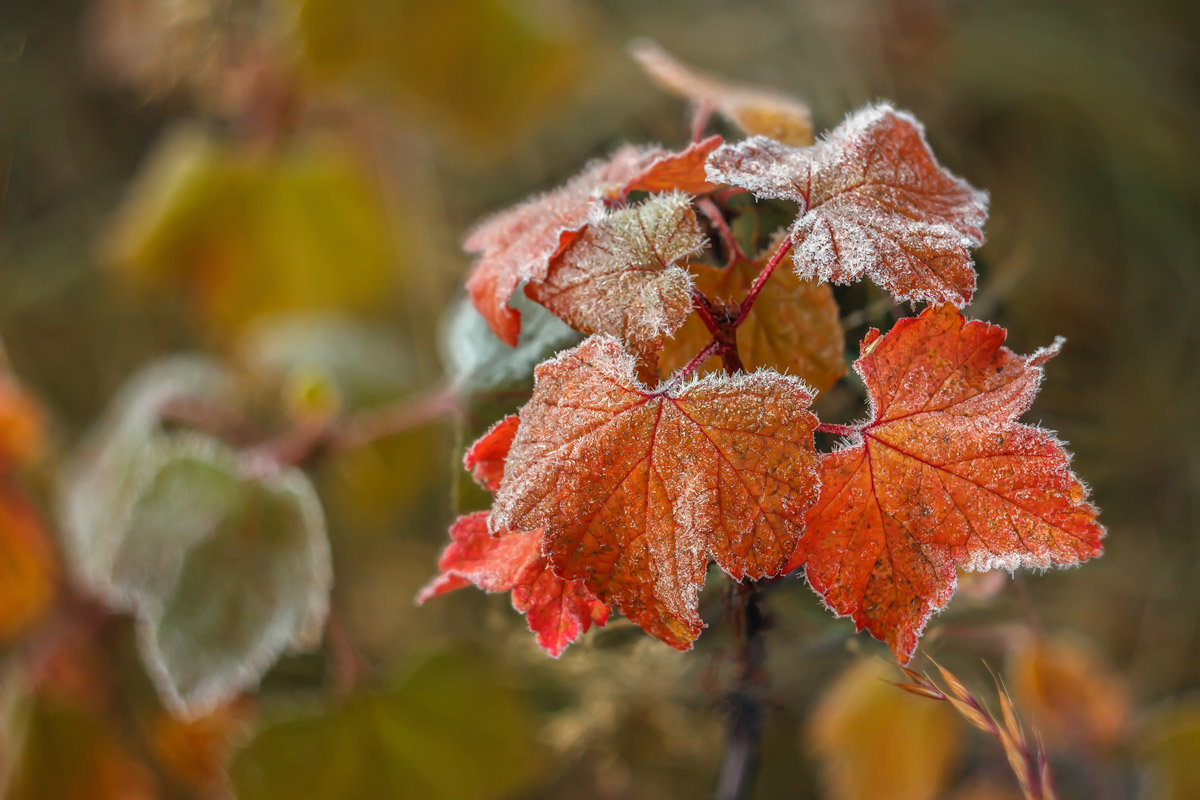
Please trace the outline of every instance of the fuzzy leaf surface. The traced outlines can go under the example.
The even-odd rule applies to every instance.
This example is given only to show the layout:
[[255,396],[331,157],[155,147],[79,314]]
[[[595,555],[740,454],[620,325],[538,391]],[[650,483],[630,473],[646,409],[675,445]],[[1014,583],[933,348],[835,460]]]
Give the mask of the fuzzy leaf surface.
[[693,143],[682,151],[661,156],[641,173],[626,183],[619,195],[623,197],[632,191],[659,192],[675,190],[694,195],[704,194],[718,187],[707,179],[706,162],[709,155],[723,143],[722,137],[714,135]]
[[[789,271],[774,274],[762,288],[749,315],[737,330],[738,351],[745,370],[768,368],[796,375],[821,393],[831,388],[844,374],[844,338],[836,302],[828,284],[812,280],[802,280]],[[712,301],[728,304],[741,302],[775,248],[771,246],[760,258],[739,260],[725,269],[697,263],[689,266],[695,287]],[[659,364],[661,373],[667,375],[682,367],[712,339],[711,335],[698,316],[692,315],[672,338],[666,341]],[[715,371],[721,368],[720,358],[713,356],[701,366],[702,370]]]
[[419,603],[470,584],[489,592],[511,591],[513,607],[525,615],[530,629],[535,633],[539,644],[554,657],[558,657],[567,646],[594,625],[603,626],[609,618],[610,608],[597,598],[578,580],[565,580],[555,575],[541,551],[542,531],[506,532],[494,537],[488,532],[488,512],[476,512],[459,518],[450,528],[451,542],[439,557],[438,567],[441,572],[417,596]]
[[481,256],[467,282],[467,288],[473,303],[498,337],[513,347],[517,344],[520,330],[520,314],[507,303],[522,282],[543,280],[552,258],[564,249],[586,226],[595,208],[602,204],[604,194],[621,193],[626,183],[641,174],[657,160],[663,152],[656,148],[645,150],[626,145],[606,160],[594,163],[564,186],[501,212],[484,221],[465,239],[464,248],[469,252],[479,252]]
[[707,162],[709,179],[745,188],[760,197],[788,199],[800,203],[799,217],[791,230],[794,241],[793,258],[798,275],[846,284],[867,276],[898,299],[966,305],[975,291],[975,273],[969,249],[983,243],[982,228],[987,212],[987,196],[941,167],[927,144],[922,126],[910,115],[884,103],[859,110],[811,147],[797,148],[760,136],[717,149]]
[[586,230],[553,260],[544,281],[528,285],[525,293],[580,332],[610,334],[622,340],[629,349],[642,356],[653,357],[662,348],[662,340],[683,325],[692,307],[690,276],[675,262],[699,250],[706,242],[686,194],[670,193],[654,197],[637,206],[595,217]]
[[696,606],[710,556],[734,579],[770,577],[781,573],[800,535],[804,514],[817,495],[811,393],[800,380],[766,371],[729,377],[712,375],[688,384],[649,391],[637,381],[635,359],[612,337],[595,336],[537,368],[534,395],[524,408],[489,523],[492,531],[544,529],[543,550],[561,577],[584,581],[588,589],[654,636],[679,649],[688,649],[703,627]]
[[1104,531],[1082,485],[1069,468],[1069,455],[1050,432],[1015,421],[1030,407],[1042,375],[1042,365],[1058,352],[1061,341],[1025,357],[1004,348],[1005,329],[979,321],[967,321],[952,307],[944,304],[900,321],[883,337],[874,329],[865,338],[855,368],[869,389],[870,417],[842,448],[821,457],[821,496],[810,511],[804,535],[791,567],[805,563],[808,582],[833,610],[887,643],[902,662],[908,660],[929,617],[949,602],[956,586],[955,566],[975,571],[1070,565],[1099,555]]

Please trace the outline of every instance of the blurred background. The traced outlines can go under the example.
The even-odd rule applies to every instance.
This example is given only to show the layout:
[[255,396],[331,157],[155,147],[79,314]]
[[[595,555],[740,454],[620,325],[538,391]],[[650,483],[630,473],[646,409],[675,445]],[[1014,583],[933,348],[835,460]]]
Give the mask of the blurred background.
[[[981,290],[967,314],[1007,326],[1018,353],[1067,337],[1028,419],[1060,432],[1109,529],[1105,556],[1078,569],[970,582],[930,627],[921,646],[997,706],[986,666],[1004,678],[1026,719],[1044,737],[1064,797],[1200,798],[1200,256],[1196,238],[1200,127],[1200,5],[1169,0],[1064,2],[759,2],[507,0],[1,0],[0,5],[0,334],[11,370],[40,405],[46,433],[16,479],[53,542],[58,468],[131,374],[172,354],[206,352],[235,372],[266,430],[431,396],[451,377],[474,382],[469,406],[369,446],[323,459],[311,470],[329,521],[337,630],[317,654],[284,657],[256,693],[187,725],[164,712],[140,664],[128,619],[89,617],[25,587],[68,571],[50,549],[34,566],[0,566],[0,588],[30,607],[4,631],[6,696],[34,694],[41,706],[8,719],[0,743],[6,797],[318,797],[611,798],[706,797],[724,748],[722,693],[730,675],[720,582],[712,579],[702,609],[711,626],[692,654],[678,654],[620,620],[588,635],[555,662],[542,654],[506,597],[464,591],[416,608],[455,513],[486,504],[457,468],[465,441],[515,405],[530,365],[480,378],[480,364],[509,359],[459,307],[469,261],[458,244],[475,219],[563,181],[623,142],[686,143],[687,104],[653,87],[625,52],[630,39],[647,36],[702,69],[804,98],[820,131],[867,102],[885,97],[923,120],[941,163],[992,195],[987,244],[977,253]],[[1019,798],[1001,749],[938,704],[894,690],[885,649],[829,615],[802,582],[769,593],[768,712],[756,797]],[[846,314],[878,298],[858,287],[839,294]],[[856,353],[863,326],[848,330],[848,355]]]

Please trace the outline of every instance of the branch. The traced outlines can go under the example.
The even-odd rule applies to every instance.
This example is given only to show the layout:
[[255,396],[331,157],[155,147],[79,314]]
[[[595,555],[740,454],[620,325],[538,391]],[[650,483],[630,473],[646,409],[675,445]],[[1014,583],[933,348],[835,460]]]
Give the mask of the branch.
[[745,319],[766,282],[794,245],[793,240],[789,235],[781,244],[760,272],[741,304],[738,315],[733,323],[733,328],[739,326]]
[[749,796],[758,761],[763,719],[762,686],[764,678],[765,644],[763,633],[769,625],[760,605],[761,593],[756,581],[731,584],[730,598],[732,617],[736,641],[737,681],[725,699],[729,714],[729,725],[727,746],[714,796],[716,800],[742,800]]
[[699,197],[694,201],[697,207],[709,221],[717,232],[726,250],[726,268],[740,260],[744,260],[746,257],[723,214],[714,202],[709,197]]

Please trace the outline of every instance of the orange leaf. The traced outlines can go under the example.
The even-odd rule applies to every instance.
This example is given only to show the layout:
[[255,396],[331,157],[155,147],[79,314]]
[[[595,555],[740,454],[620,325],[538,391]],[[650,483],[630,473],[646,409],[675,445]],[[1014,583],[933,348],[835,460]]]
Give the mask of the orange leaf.
[[765,371],[728,377],[712,375],[688,384],[647,390],[635,378],[635,361],[614,338],[595,336],[537,368],[533,397],[520,412],[520,424],[490,520],[492,530],[545,530],[543,549],[560,576],[585,581],[588,588],[650,634],[679,649],[688,649],[703,627],[696,605],[710,555],[733,579],[773,577],[783,570],[800,534],[805,511],[816,497],[816,457],[811,436],[817,420],[808,410],[812,398],[801,380]]
[[[0,473],[4,472],[13,465],[25,464],[36,456],[41,447],[43,432],[43,419],[37,402],[9,376],[0,373]],[[0,361],[0,370],[4,362]]]
[[[845,372],[843,357],[844,337],[835,300],[829,284],[801,280],[790,272],[774,274],[760,292],[749,315],[737,330],[738,353],[745,369],[771,368],[797,376],[822,393],[833,386]],[[740,302],[775,249],[777,242],[758,259],[738,261],[725,269],[696,263],[690,266],[698,290],[713,301]],[[692,315],[674,336],[666,341],[660,361],[660,373],[667,375],[682,367],[713,338],[698,316]],[[721,368],[721,360],[713,356],[702,367],[710,372]]]
[[794,148],[761,136],[717,149],[707,162],[709,179],[745,188],[762,197],[789,199],[800,203],[800,214],[791,232],[795,240],[793,258],[799,275],[845,284],[866,275],[899,299],[965,305],[973,295],[976,277],[968,249],[982,244],[988,197],[940,166],[926,143],[922,126],[911,116],[882,103],[856,112],[811,148]]
[[968,322],[950,306],[940,306],[898,322],[886,336],[869,331],[855,367],[867,385],[872,413],[842,448],[821,457],[821,496],[809,513],[806,531],[791,566],[806,562],[807,580],[837,614],[852,616],[858,627],[887,642],[900,660],[907,662],[930,615],[948,603],[955,589],[955,566],[976,570],[1073,564],[1100,554],[1103,532],[1083,486],[1068,468],[1068,454],[1050,432],[1015,422],[1032,402],[1046,361],[1059,350],[1060,342],[1024,358],[1003,347],[1005,329],[979,321]]
[[691,279],[675,262],[703,247],[705,241],[687,195],[672,193],[656,196],[635,207],[594,218],[585,231],[553,261],[543,281],[528,284],[525,293],[580,332],[616,335],[635,353],[648,359],[656,356],[664,338],[682,325],[692,308]]
[[633,191],[659,192],[670,190],[676,190],[695,195],[713,191],[718,185],[708,181],[706,174],[706,163],[708,156],[724,142],[720,136],[714,135],[693,144],[680,153],[669,153],[659,158],[644,171],[627,183],[619,194],[621,198]]
[[443,551],[438,564],[441,573],[417,595],[418,604],[471,583],[488,592],[511,591],[513,607],[525,615],[530,629],[536,634],[538,643],[554,657],[558,657],[565,648],[593,625],[602,626],[607,622],[611,610],[576,580],[565,580],[555,575],[541,551],[542,532],[505,532],[493,537],[488,531],[487,512],[476,512],[459,518],[450,528],[452,543]]
[[810,111],[804,103],[781,93],[754,87],[736,85],[696,70],[674,58],[656,43],[648,40],[640,40],[631,45],[631,53],[654,82],[664,89],[689,100],[697,106],[706,106],[721,114],[747,134],[760,134],[791,145],[804,146],[813,143],[813,130]]
[[58,572],[49,538],[33,508],[17,488],[0,478],[0,642],[10,642],[25,631],[47,611],[55,595]]
[[515,415],[510,415],[497,422],[476,441],[471,446],[464,455],[464,468],[472,473],[473,477],[478,484],[489,491],[495,492],[498,488],[504,472],[505,462],[519,423],[519,418]]
[[593,211],[603,203],[603,196],[610,192],[621,192],[628,181],[640,175],[658,159],[663,152],[655,147],[646,151],[627,145],[619,150],[609,160],[594,163],[563,187],[535,198],[487,219],[474,230],[464,242],[465,250],[482,254],[466,284],[473,302],[499,338],[512,346],[516,345],[520,329],[519,313],[506,304],[522,282],[543,280],[552,258],[564,249],[586,226]]

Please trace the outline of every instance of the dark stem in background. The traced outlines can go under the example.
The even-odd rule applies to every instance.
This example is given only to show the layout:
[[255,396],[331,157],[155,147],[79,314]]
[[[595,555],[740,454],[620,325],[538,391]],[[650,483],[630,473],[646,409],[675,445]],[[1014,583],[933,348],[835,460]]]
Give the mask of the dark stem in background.
[[[749,796],[758,764],[764,712],[761,694],[764,681],[765,642],[763,633],[767,625],[761,606],[762,594],[757,581],[747,579],[740,583],[730,582],[728,618],[732,624],[735,647],[735,683],[724,698],[724,705],[729,717],[726,750],[721,766],[714,800],[742,800]],[[718,344],[725,372],[733,375],[743,370],[737,347],[737,327],[744,318],[739,307],[712,307],[714,343]]]
[[761,607],[762,594],[756,581],[747,580],[730,586],[730,613],[736,645],[736,683],[724,699],[729,716],[728,740],[714,797],[718,800],[741,800],[749,796],[758,762],[764,712],[761,694],[764,680],[765,642],[763,634],[768,624]]

